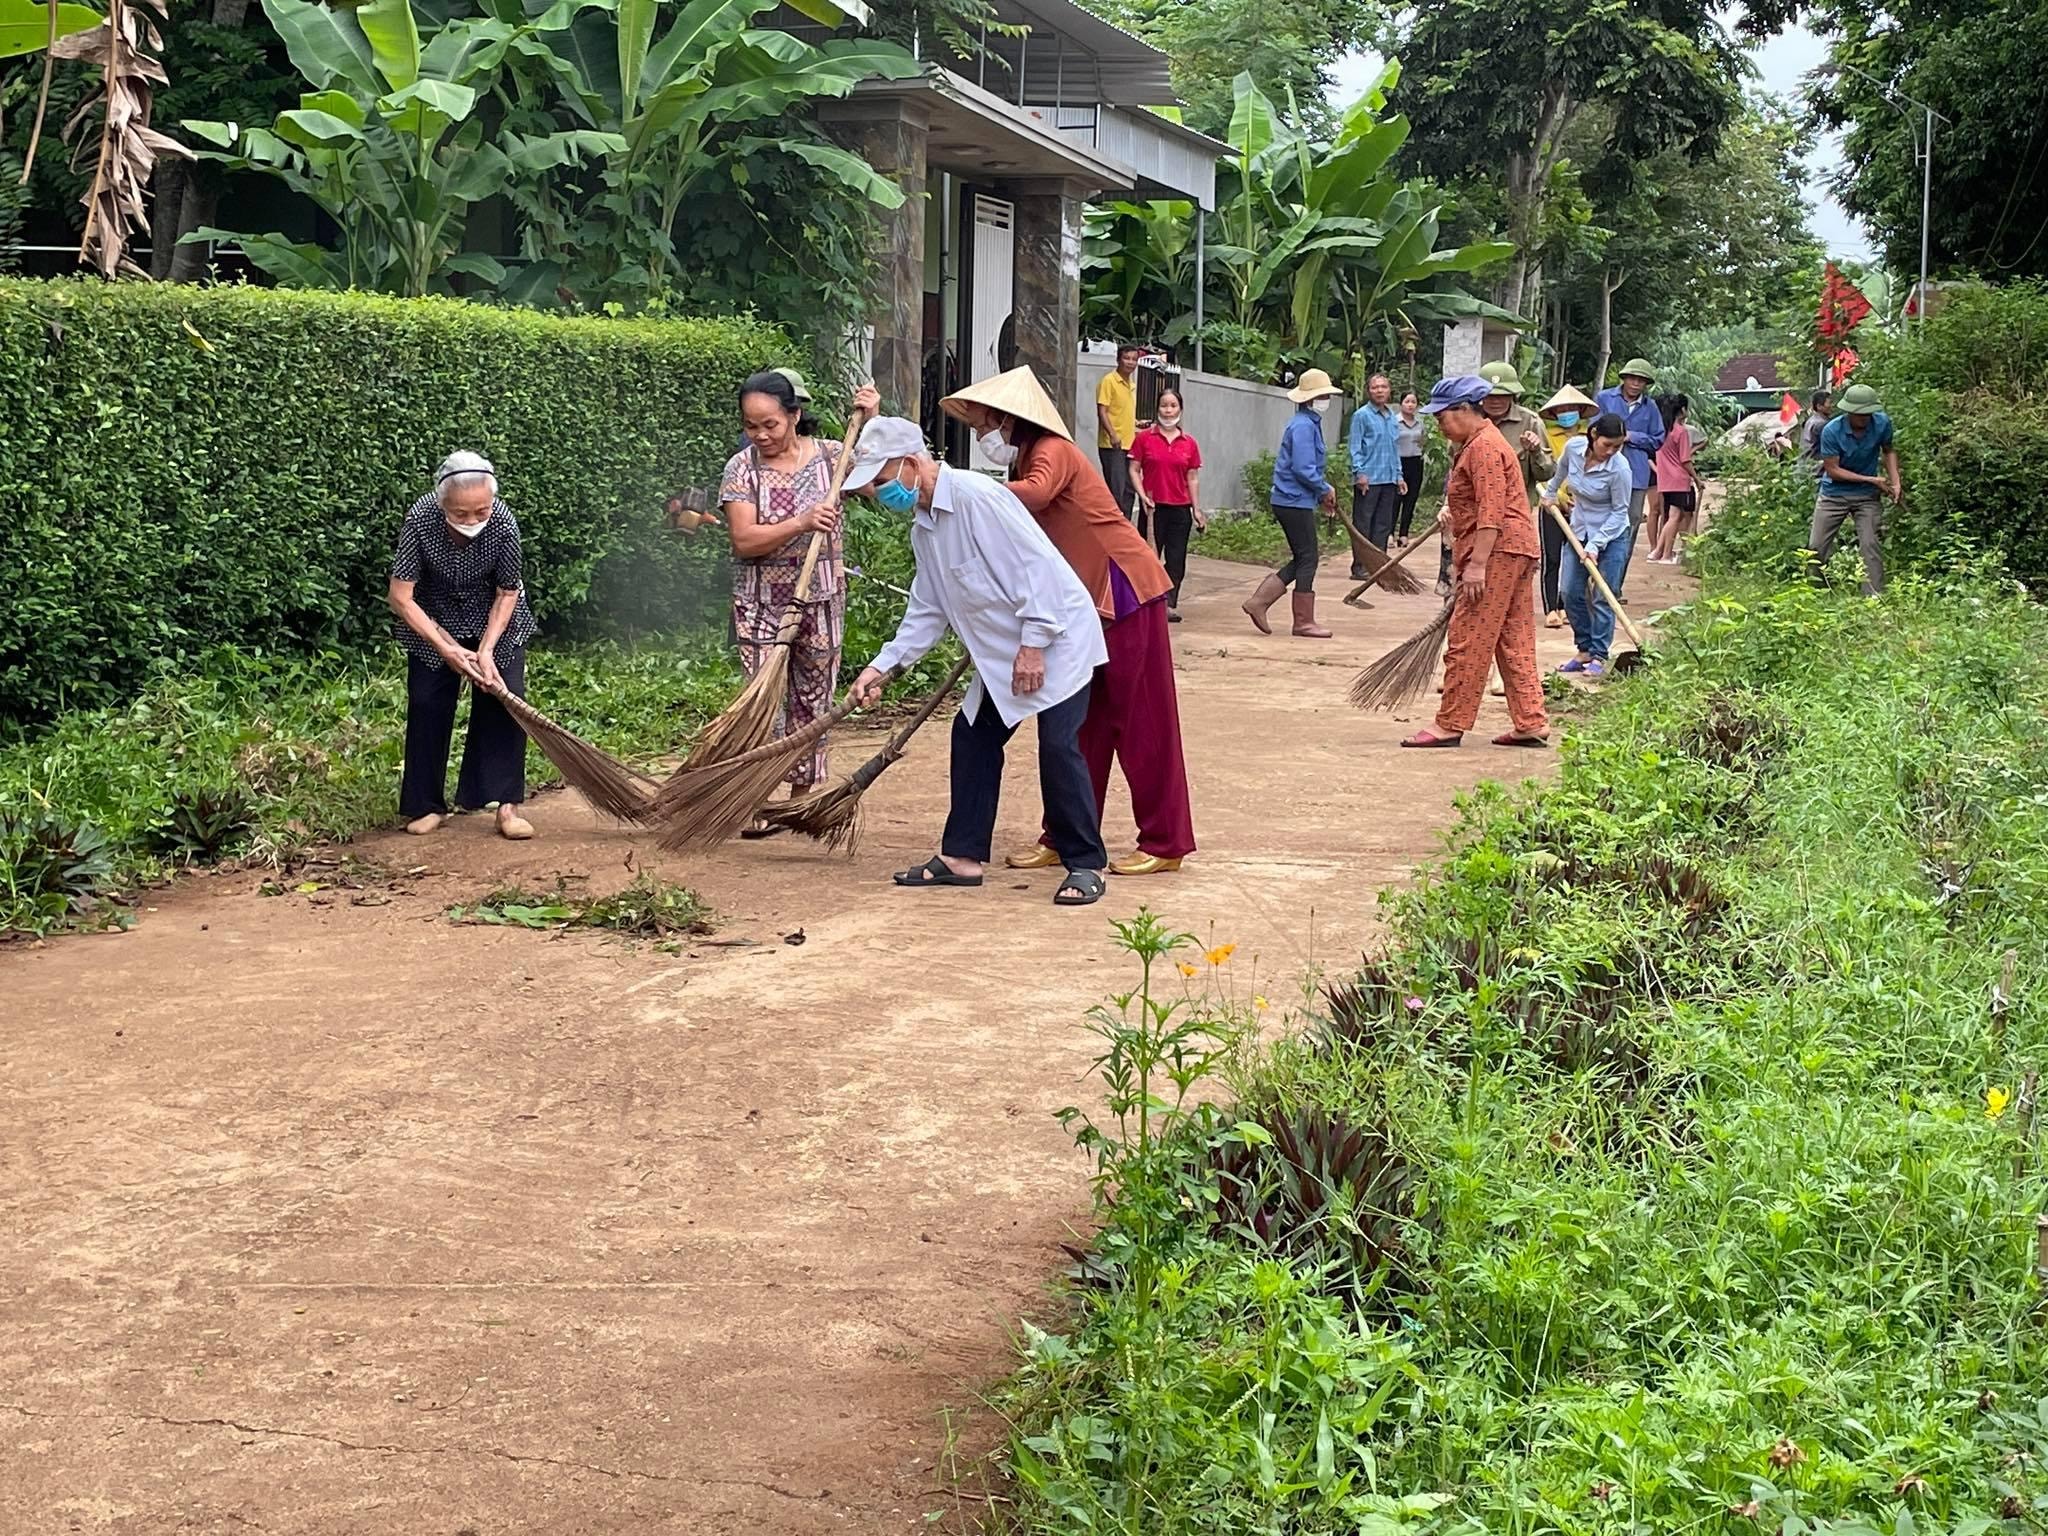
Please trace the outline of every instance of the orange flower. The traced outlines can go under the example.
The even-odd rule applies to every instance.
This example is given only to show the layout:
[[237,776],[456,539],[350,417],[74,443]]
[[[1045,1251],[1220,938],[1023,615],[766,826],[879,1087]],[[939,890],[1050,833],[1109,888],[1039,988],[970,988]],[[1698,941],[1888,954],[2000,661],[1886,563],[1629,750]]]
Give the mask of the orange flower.
[[1183,962],[1177,967],[1184,977],[1192,978],[1199,974],[1197,966]]
[[1213,967],[1219,967],[1227,962],[1235,951],[1236,945],[1232,943],[1227,943],[1216,948],[1206,951],[1206,958],[1209,965]]

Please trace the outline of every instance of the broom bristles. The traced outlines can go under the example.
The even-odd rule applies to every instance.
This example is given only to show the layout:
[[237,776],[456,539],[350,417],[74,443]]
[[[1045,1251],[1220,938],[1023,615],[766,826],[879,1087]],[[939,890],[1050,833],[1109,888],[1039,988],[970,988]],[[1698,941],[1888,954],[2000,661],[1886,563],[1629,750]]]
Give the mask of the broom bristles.
[[759,810],[795,766],[854,707],[849,697],[808,726],[740,755],[695,769],[679,769],[662,787],[661,846],[673,850],[713,847],[729,838]]
[[1447,602],[1429,625],[1364,669],[1355,679],[1349,693],[1350,702],[1362,709],[1394,709],[1408,702],[1423,691],[1434,675],[1444,636],[1455,606],[1455,600]]
[[618,820],[640,822],[650,818],[654,801],[655,784],[554,721],[508,690],[495,692],[497,697],[568,783],[602,813]]
[[1403,596],[1420,595],[1424,590],[1423,585],[1415,575],[1368,539],[1362,539],[1366,567],[1379,589],[1386,593]]
[[[687,771],[748,753],[772,741],[785,707],[791,659],[789,645],[776,643],[736,700],[701,730],[679,771]],[[659,797],[665,801],[673,775]]]

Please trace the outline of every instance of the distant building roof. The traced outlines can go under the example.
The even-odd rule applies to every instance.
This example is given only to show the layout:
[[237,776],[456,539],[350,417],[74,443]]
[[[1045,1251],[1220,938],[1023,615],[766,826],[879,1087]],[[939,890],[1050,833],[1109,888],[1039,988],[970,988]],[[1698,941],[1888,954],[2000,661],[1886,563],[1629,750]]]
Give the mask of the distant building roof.
[[1780,377],[1778,359],[1770,354],[1749,353],[1732,356],[1719,369],[1716,376],[1716,388],[1723,393],[1735,393],[1753,389],[1781,390],[1788,387]]

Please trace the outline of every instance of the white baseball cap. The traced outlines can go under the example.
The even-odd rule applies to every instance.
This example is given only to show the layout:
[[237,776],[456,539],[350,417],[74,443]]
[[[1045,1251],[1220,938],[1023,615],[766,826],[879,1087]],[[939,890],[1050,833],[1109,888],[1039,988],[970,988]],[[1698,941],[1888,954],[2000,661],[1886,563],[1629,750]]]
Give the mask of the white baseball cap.
[[884,464],[895,459],[920,456],[927,452],[927,443],[921,430],[915,423],[903,418],[882,416],[869,421],[858,438],[852,464],[844,482],[844,489],[851,492],[863,489],[874,481]]

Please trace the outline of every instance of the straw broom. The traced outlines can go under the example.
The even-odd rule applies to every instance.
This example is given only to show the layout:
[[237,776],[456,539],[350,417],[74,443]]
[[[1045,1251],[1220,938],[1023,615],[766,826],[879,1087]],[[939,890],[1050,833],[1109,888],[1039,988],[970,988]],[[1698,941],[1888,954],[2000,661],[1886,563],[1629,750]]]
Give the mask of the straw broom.
[[884,749],[829,790],[790,801],[775,802],[762,809],[761,820],[774,830],[795,832],[823,843],[828,850],[854,851],[860,828],[861,795],[902,755],[909,739],[931,716],[967,671],[971,661],[964,656],[913,716],[891,736]]
[[1371,607],[1361,601],[1354,601],[1369,587],[1376,583],[1384,590],[1395,595],[1419,595],[1423,590],[1421,583],[1410,573],[1399,568],[1399,559],[1388,555],[1384,550],[1362,535],[1339,502],[1338,515],[1355,549],[1362,550],[1369,575],[1367,581],[1344,599],[1347,604],[1356,607]]
[[501,685],[485,689],[502,704],[568,782],[602,813],[623,821],[645,821],[651,813],[656,785],[554,721]]
[[[654,811],[661,822],[660,845],[667,850],[706,849],[728,840],[755,815],[797,763],[833,728],[855,709],[850,693],[829,712],[800,730],[724,760],[677,770],[663,786]],[[898,668],[884,674],[884,683],[894,678]]]
[[[812,535],[792,599],[784,613],[766,657],[737,699],[701,731],[683,765],[684,772],[744,753],[771,740],[787,701],[792,643],[801,622],[817,563],[829,537],[822,529]],[[855,445],[865,418],[860,411],[852,411],[827,496],[827,501],[838,499],[852,462]]]
[[[1374,567],[1367,579],[1352,589],[1342,600],[1346,605],[1356,607],[1369,606],[1360,601],[1364,593],[1375,585],[1399,595],[1418,595],[1423,589],[1420,580],[1399,567],[1429,538],[1444,526],[1440,517],[1431,527],[1415,537],[1400,551],[1390,556],[1381,556],[1386,564]],[[1375,548],[1366,541],[1368,549]]]
[[1423,629],[1367,667],[1355,678],[1349,693],[1350,701],[1359,708],[1390,710],[1407,703],[1423,691],[1433,677],[1456,600],[1446,601],[1438,615]]

